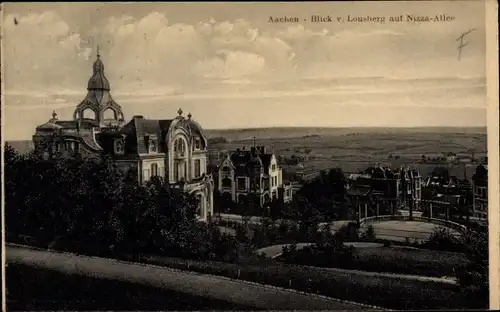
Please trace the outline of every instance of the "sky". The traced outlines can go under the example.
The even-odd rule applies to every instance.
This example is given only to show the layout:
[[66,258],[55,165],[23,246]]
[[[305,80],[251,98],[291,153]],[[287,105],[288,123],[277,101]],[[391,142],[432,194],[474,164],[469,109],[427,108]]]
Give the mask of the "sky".
[[[216,129],[277,126],[360,127],[486,126],[486,52],[484,3],[480,1],[378,2],[287,3],[6,3],[3,9],[4,112],[5,120],[4,135],[7,140],[30,139],[37,125],[45,123],[55,109],[59,119],[71,120],[75,106],[85,98],[87,82],[91,75],[98,44],[113,97],[122,107],[126,119],[136,115],[159,119],[172,119],[179,108],[190,113],[205,128]],[[407,14],[433,17],[441,13],[454,19],[446,22],[389,22],[389,18]],[[385,23],[369,22],[344,22],[355,17],[386,17]],[[463,39],[467,43],[458,59],[457,36],[471,29],[475,29]],[[295,23],[271,23],[269,17],[298,17]],[[333,22],[313,23],[311,15],[331,16]]]

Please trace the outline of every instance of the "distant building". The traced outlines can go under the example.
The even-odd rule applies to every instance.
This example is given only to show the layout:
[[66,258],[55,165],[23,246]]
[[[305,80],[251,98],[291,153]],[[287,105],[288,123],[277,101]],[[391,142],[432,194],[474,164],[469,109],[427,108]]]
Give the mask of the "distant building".
[[221,194],[230,194],[233,202],[240,203],[252,198],[262,206],[264,206],[273,200],[280,199],[285,202],[290,202],[292,199],[292,187],[291,183],[282,181],[282,170],[278,164],[276,157],[273,152],[267,152],[266,148],[262,146],[256,146],[249,149],[237,149],[236,151],[227,153],[219,166],[217,174],[217,187]]
[[216,149],[209,149],[208,152],[208,171],[211,173],[216,173],[219,165],[227,152],[227,151]]
[[[472,210],[473,205],[472,192],[472,186],[468,178],[467,168],[471,167],[466,164],[460,166],[448,167],[435,167],[424,182],[425,195],[423,199],[427,204],[428,211],[435,217],[434,213],[440,214],[444,213],[446,218],[450,218],[452,214],[458,213],[463,216],[464,214],[468,215]],[[463,179],[458,178],[456,175],[451,175],[451,169],[454,174],[460,174],[460,168],[463,172]],[[431,205],[435,208],[432,210],[429,205]]]
[[164,180],[166,185],[171,189],[192,194],[200,200],[197,212],[199,220],[205,220],[213,213],[213,193],[214,187],[211,175],[207,173],[207,140],[201,126],[191,118],[191,113],[184,117],[180,108],[175,118],[166,120],[157,120],[147,119],[142,116],[135,116],[126,124],[121,106],[114,101],[110,92],[110,85],[104,74],[104,65],[98,55],[93,67],[93,76],[89,79],[87,87],[88,92],[86,97],[75,109],[72,120],[59,120],[55,112],[50,120],[37,128],[33,139],[35,151],[47,157],[66,156],[77,153],[83,155],[93,157],[109,156],[122,171],[136,173],[139,183],[145,183],[153,177],[158,177]]
[[483,219],[488,219],[488,173],[487,166],[480,164],[482,165],[477,166],[476,171],[472,178],[473,182],[472,184],[473,188],[473,212],[474,216]]
[[[422,180],[420,175],[416,170],[403,167],[399,168],[394,171],[386,167],[377,166],[367,168],[364,172],[357,174],[350,174],[348,177],[348,186],[347,193],[352,202],[359,208],[362,206],[375,204],[377,210],[376,214],[380,214],[379,209],[383,206],[390,211],[384,213],[394,214],[396,209],[404,207],[409,208],[410,204],[414,210],[419,210],[422,193]],[[369,213],[365,211],[365,216]],[[360,210],[362,215],[364,213]]]

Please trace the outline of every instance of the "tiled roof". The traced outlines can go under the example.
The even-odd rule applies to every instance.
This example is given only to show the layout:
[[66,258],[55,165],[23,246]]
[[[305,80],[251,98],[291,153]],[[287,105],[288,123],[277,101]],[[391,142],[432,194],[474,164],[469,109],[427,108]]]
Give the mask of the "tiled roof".
[[[235,168],[236,174],[241,174],[245,175],[250,174],[252,165],[263,165],[264,174],[268,174],[269,167],[271,160],[273,154],[268,153],[262,154],[257,154],[253,155],[251,150],[242,150],[234,152],[230,155],[230,159]],[[259,160],[259,163],[255,162],[255,160]]]
[[125,149],[127,153],[139,153],[137,154],[147,153],[147,148],[145,140],[145,136],[149,134],[156,134],[159,144],[160,152],[166,152],[165,149],[164,139],[169,129],[172,120],[159,120],[145,119],[141,116],[135,116],[130,122],[123,126],[119,132],[126,135]]

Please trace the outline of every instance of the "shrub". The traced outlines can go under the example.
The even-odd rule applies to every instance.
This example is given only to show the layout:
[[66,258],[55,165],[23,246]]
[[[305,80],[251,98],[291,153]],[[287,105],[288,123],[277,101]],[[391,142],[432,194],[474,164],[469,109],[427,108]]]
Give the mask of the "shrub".
[[355,222],[349,222],[348,224],[344,225],[343,225],[337,230],[336,234],[340,237],[345,241],[359,241],[360,237],[359,232],[359,227],[357,223]]
[[376,236],[374,228],[372,225],[369,225],[366,230],[363,234],[363,238],[366,240],[370,241],[374,241],[376,238]]

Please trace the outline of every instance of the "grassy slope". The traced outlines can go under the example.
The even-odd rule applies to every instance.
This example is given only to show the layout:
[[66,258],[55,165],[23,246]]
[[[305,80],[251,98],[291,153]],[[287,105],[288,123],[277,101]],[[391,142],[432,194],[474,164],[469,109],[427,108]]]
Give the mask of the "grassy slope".
[[86,310],[90,311],[105,310],[187,310],[222,309],[249,310],[255,308],[200,296],[195,296],[176,291],[116,280],[112,280],[88,276],[71,275],[40,267],[35,267],[19,264],[11,264],[6,268],[7,282],[7,309],[12,310]]
[[[237,307],[246,306],[251,306],[258,309],[330,309],[341,310],[360,309],[359,305],[305,295],[301,294],[233,281],[214,276],[203,275],[165,269],[160,267],[146,266],[138,264],[121,262],[111,259],[82,257],[77,255],[37,250],[19,247],[7,246],[6,251],[9,267],[22,265],[44,270],[56,271],[62,274],[83,276],[85,283],[100,280],[114,280],[118,289],[127,289],[125,284],[130,283],[151,288],[158,288],[182,293],[189,297],[197,298],[201,297],[215,299],[215,302],[222,301],[230,303]],[[29,288],[33,285],[29,283],[22,283],[21,287],[26,287],[31,291],[38,291]],[[20,278],[13,278],[9,280],[15,283]],[[112,282],[109,287],[114,287]],[[46,281],[47,285],[52,282]]]
[[296,289],[306,291],[315,291],[321,294],[337,298],[395,309],[439,309],[464,307],[468,301],[460,293],[459,288],[455,285],[430,281],[408,280],[390,276],[367,276],[355,272],[339,271],[319,268],[288,265],[270,261],[252,265],[231,264],[214,262],[202,262],[163,257],[147,257],[142,261],[187,270],[189,262],[189,270],[236,278],[240,274],[239,278],[260,283],[284,287],[291,286]]

